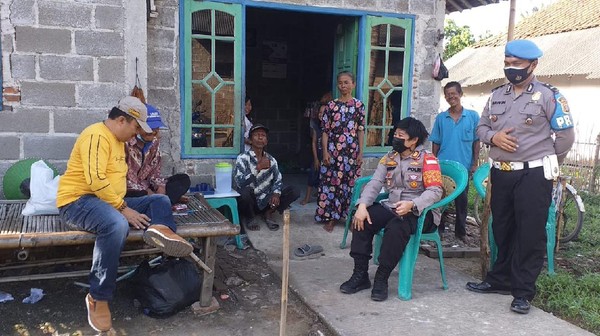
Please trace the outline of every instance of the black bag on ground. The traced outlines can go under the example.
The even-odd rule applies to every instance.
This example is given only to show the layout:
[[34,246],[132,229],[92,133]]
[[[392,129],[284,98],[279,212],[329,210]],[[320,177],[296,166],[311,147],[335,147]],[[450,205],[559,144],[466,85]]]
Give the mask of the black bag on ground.
[[168,259],[157,266],[151,267],[146,260],[138,266],[131,279],[132,291],[135,299],[139,301],[143,310],[146,315],[157,318],[168,317],[178,312],[199,300],[201,288],[201,277],[193,263],[183,259]]

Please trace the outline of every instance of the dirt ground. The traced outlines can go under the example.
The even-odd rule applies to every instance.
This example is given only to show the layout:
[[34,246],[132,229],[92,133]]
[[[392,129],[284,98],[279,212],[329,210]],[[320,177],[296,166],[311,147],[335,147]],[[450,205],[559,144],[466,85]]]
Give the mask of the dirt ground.
[[[164,319],[156,319],[146,316],[135,306],[128,281],[119,282],[115,299],[111,304],[113,327],[118,335],[279,335],[281,291],[281,279],[270,270],[260,252],[251,248],[241,251],[228,248],[218,247],[217,254],[214,297],[219,301],[220,309],[212,314],[200,316],[188,308],[171,317]],[[86,277],[4,283],[0,283],[0,292],[10,293],[16,300],[0,304],[0,335],[73,335],[95,335],[94,330],[88,326],[84,301],[87,290],[74,284],[74,281],[86,282]],[[287,311],[287,335],[327,336],[333,335],[319,319],[297,296],[290,292]],[[29,294],[30,288],[41,288],[46,294],[41,301],[34,304],[25,304],[21,302]],[[76,265],[66,267],[62,265],[61,270],[74,270]],[[0,277],[14,274],[6,271],[0,273]],[[89,267],[89,263],[78,267]]]

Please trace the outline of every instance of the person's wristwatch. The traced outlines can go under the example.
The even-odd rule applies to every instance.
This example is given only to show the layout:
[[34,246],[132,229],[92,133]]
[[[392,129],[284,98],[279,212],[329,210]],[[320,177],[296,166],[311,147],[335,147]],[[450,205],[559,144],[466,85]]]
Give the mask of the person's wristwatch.
[[416,204],[415,204],[413,200],[413,205],[411,209],[412,212],[414,213],[418,213],[418,209]]

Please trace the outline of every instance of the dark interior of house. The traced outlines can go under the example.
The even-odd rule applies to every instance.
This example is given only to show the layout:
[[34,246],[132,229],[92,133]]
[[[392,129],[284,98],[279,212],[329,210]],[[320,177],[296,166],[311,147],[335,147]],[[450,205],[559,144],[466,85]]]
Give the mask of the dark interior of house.
[[336,26],[342,16],[259,9],[248,9],[246,18],[247,22],[246,41],[246,94],[251,97],[253,108],[251,115],[254,123],[262,123],[270,128],[268,150],[277,160],[283,173],[297,173],[310,166],[311,159],[309,119],[303,116],[307,103],[317,100],[332,87],[333,50]]

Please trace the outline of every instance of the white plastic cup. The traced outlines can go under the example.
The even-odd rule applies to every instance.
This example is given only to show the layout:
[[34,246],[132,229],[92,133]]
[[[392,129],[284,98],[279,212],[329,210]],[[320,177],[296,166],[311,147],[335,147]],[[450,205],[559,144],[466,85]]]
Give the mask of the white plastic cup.
[[220,162],[215,165],[215,179],[216,183],[215,193],[227,193],[231,192],[232,188],[232,164],[224,162]]

